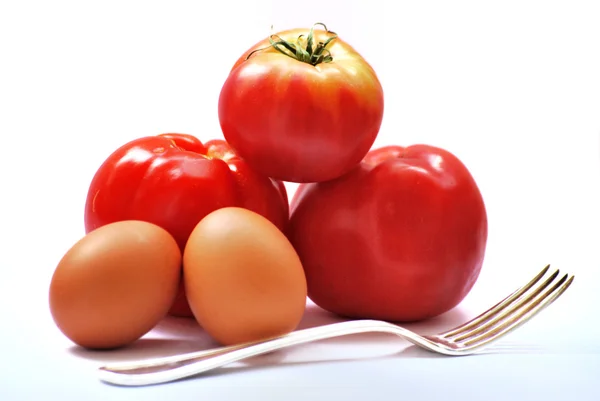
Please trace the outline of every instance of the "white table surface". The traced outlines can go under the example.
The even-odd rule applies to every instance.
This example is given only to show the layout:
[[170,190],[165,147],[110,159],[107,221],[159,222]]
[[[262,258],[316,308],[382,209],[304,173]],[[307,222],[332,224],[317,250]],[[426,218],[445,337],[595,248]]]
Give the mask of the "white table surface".
[[[599,248],[600,198],[600,16],[597,2],[506,1],[502,2],[398,2],[392,9],[382,1],[311,1],[287,3],[265,1],[245,2],[221,1],[204,7],[195,2],[1,2],[0,7],[0,258],[0,342],[4,348],[0,362],[0,400],[343,400],[600,400]],[[457,358],[434,356],[390,335],[360,335],[305,345],[222,369],[210,375],[153,387],[123,388],[102,384],[94,374],[101,363],[195,351],[216,345],[189,319],[168,319],[129,349],[109,353],[87,352],[73,346],[54,326],[47,306],[49,280],[60,257],[83,233],[83,207],[88,184],[97,167],[116,147],[136,137],[170,131],[187,132],[206,140],[220,136],[215,102],[230,65],[244,49],[273,29],[305,26],[320,20],[354,45],[375,66],[386,91],[386,114],[376,145],[426,143],[444,147],[463,159],[480,186],[489,214],[489,239],[483,271],[474,289],[458,308],[432,321],[410,326],[427,334],[456,325],[490,306],[548,263],[577,275],[573,286],[552,307],[481,355]],[[335,317],[309,304],[302,328],[338,321]]]

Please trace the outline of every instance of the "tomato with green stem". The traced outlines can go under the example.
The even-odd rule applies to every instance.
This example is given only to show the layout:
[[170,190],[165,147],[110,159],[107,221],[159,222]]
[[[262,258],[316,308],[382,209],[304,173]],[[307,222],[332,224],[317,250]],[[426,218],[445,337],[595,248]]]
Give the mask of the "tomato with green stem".
[[[341,176],[361,161],[373,144],[378,134],[383,117],[384,101],[383,89],[374,69],[355,49],[322,24],[315,24],[311,29],[295,29],[279,32],[259,42],[244,53],[234,65],[220,92],[218,114],[224,137],[240,156],[260,172],[276,179],[292,182],[321,182]],[[325,29],[314,29],[320,25]]]

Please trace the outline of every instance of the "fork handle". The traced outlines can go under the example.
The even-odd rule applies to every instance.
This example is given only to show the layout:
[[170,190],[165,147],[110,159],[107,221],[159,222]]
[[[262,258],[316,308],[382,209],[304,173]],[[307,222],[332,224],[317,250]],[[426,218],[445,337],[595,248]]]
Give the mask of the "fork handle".
[[101,381],[124,386],[140,386],[170,382],[202,373],[239,361],[292,346],[335,337],[370,332],[392,333],[413,340],[408,331],[400,327],[383,321],[371,320],[356,320],[301,330],[266,341],[237,346],[226,347],[210,351],[169,357],[137,363],[126,363],[109,365],[99,368],[99,377]]

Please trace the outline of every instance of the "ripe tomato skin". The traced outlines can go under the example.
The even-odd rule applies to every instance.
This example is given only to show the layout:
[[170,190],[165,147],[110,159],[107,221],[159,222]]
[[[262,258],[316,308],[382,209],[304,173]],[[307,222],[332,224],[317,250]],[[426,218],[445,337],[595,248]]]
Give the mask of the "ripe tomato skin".
[[[234,65],[221,90],[218,109],[220,123],[225,139],[248,163],[267,176],[290,182],[319,182],[335,178],[345,173],[361,161],[375,141],[383,118],[384,102],[383,89],[374,70],[355,49],[338,37],[326,47],[329,51],[334,61],[313,65],[290,57],[269,46],[268,38],[247,50]],[[294,43],[301,34],[306,35],[309,29],[296,29],[277,33],[279,37]],[[325,41],[328,36],[325,30],[315,30],[315,42]],[[247,59],[248,55],[258,49],[264,49],[255,52]]]
[[[90,184],[85,205],[84,222],[86,233],[106,224],[123,220],[141,220],[156,224],[169,232],[175,239],[182,253],[190,233],[198,222],[209,213],[222,207],[237,206],[251,210],[267,218],[283,232],[287,229],[289,210],[287,194],[283,183],[258,173],[236,154],[224,140],[216,139],[203,143],[192,135],[171,133],[138,138],[120,147],[107,158],[97,171]],[[185,296],[183,284],[170,311],[172,315],[193,317]]]
[[353,318],[367,318],[401,322],[421,320],[437,316],[455,307],[469,292],[479,276],[484,257],[487,238],[487,215],[482,196],[471,174],[457,157],[445,150],[425,145],[414,145],[409,147],[389,146],[372,150],[356,168],[340,178],[328,182],[301,184],[292,200],[289,237],[300,257],[307,277],[308,294],[312,301],[324,309],[337,314]]

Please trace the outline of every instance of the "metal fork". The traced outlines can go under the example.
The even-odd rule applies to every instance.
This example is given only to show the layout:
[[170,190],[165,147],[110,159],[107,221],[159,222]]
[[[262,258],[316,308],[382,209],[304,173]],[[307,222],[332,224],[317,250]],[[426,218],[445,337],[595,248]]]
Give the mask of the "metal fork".
[[368,332],[378,332],[395,334],[426,350],[450,356],[468,355],[477,352],[526,322],[560,296],[572,283],[574,276],[566,274],[557,280],[559,270],[555,271],[543,280],[551,265],[547,265],[533,279],[487,311],[464,324],[445,332],[433,335],[420,335],[402,327],[384,321],[372,320],[355,320],[296,331],[273,339],[268,340],[149,360],[108,365],[99,368],[99,379],[105,382],[125,386],[141,386],[168,382],[192,376],[218,368],[231,363],[291,346],[335,337]]

